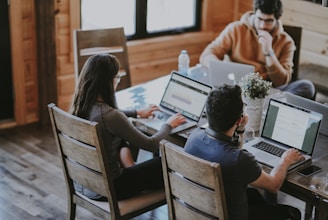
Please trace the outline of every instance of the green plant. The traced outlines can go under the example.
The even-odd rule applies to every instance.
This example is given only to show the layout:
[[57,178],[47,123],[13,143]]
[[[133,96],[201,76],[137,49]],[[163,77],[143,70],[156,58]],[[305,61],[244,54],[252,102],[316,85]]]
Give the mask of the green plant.
[[250,73],[244,76],[243,76],[239,84],[243,92],[243,95],[252,99],[261,98],[265,98],[268,94],[269,89],[272,87],[272,82],[265,80],[261,77],[259,73]]

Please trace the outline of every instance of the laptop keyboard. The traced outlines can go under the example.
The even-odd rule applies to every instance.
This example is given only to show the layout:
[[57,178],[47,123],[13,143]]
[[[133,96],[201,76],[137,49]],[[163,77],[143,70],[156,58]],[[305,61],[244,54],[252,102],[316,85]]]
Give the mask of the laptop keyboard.
[[[165,112],[159,111],[155,111],[153,112],[155,116],[155,117],[161,120],[161,121],[165,121],[166,122],[168,118],[172,116],[171,114]],[[186,121],[181,124],[185,124],[188,122]]]
[[171,115],[165,112],[157,111],[154,112],[155,117],[156,117],[161,120],[164,121],[166,121]]
[[262,141],[252,146],[254,147],[269,153],[275,155],[279,157],[283,156],[281,155],[286,151],[282,149],[265,142]]

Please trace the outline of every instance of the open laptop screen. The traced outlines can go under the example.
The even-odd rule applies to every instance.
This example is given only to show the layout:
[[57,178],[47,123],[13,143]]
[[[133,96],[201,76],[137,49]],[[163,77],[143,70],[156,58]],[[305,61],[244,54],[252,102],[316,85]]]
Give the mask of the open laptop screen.
[[265,121],[263,127],[261,136],[267,139],[284,144],[290,147],[296,148],[308,154],[312,154],[318,133],[322,116],[320,113],[315,112],[272,99],[270,99]]
[[212,88],[211,86],[202,83],[181,75],[175,72],[172,72],[171,77],[168,83],[160,103],[160,106],[166,108],[175,112],[178,112],[187,117],[193,120],[198,121],[202,114],[206,100]]

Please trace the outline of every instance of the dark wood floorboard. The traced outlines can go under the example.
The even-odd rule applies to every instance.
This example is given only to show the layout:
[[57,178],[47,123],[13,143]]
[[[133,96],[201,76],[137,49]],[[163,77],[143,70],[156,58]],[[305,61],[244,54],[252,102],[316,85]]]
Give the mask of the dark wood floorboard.
[[[59,159],[57,156],[57,151],[52,131],[50,126],[41,126],[37,124],[34,124],[10,129],[0,130],[0,220],[42,219],[53,220],[57,219],[59,220],[66,219],[67,211],[67,199],[65,183]],[[153,211],[135,218],[137,220],[167,220],[167,206],[163,206]],[[100,219],[82,208],[77,208],[77,219],[81,220]]]

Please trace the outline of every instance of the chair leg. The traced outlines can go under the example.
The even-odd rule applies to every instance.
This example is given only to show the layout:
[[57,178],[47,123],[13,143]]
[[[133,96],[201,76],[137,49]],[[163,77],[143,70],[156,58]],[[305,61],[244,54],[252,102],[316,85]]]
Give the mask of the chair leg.
[[68,219],[73,220],[75,220],[76,214],[76,204],[71,201],[69,201],[68,208]]

